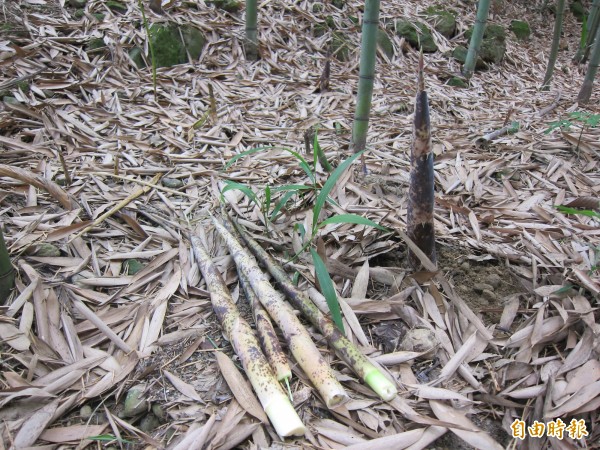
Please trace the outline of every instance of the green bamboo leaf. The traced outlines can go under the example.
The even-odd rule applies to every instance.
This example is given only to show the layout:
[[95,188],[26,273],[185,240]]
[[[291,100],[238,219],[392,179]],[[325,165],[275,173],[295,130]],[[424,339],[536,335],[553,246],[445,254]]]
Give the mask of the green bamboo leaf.
[[103,434],[105,435],[100,435],[92,436],[85,438],[88,440],[96,441],[105,442],[115,441],[128,444],[136,444],[134,443],[136,442],[116,437],[116,436],[108,434]]
[[311,248],[311,252],[313,259],[315,270],[322,292],[326,299],[332,319],[340,331],[345,335],[339,303],[333,283],[324,263],[321,258],[315,250]]
[[264,205],[264,212],[263,212],[266,216],[266,213],[270,210],[271,204],[271,189],[269,185],[268,184],[265,188],[265,201],[263,207]]
[[553,292],[553,295],[560,295],[568,293],[573,290],[573,288],[576,286],[569,284],[567,284],[565,285],[557,290],[558,291]]
[[231,190],[239,190],[243,193],[253,202],[260,208],[260,203],[257,198],[254,192],[246,185],[229,180],[225,180],[226,186],[222,189],[221,193],[222,197],[224,193]]
[[318,224],[318,228],[321,228],[329,224],[345,223],[362,225],[369,226],[376,228],[383,231],[391,231],[367,218],[354,214],[339,214],[331,217],[325,220]]
[[283,208],[292,197],[298,193],[295,191],[290,191],[283,195],[282,197],[276,204],[270,216],[270,221],[274,221],[278,215],[279,211]]
[[238,160],[244,157],[264,150],[268,150],[274,148],[270,146],[261,146],[263,147],[258,147],[247,150],[236,155],[232,158],[229,161],[225,166],[223,170],[227,170]]
[[590,210],[581,210],[560,205],[555,207],[561,212],[565,214],[583,215],[584,216],[600,219],[600,213]]
[[341,176],[350,165],[358,158],[362,155],[364,151],[362,151],[352,155],[351,157],[341,163],[335,170],[327,180],[317,196],[313,210],[313,227],[312,234],[314,235],[317,229],[319,215],[324,205],[328,198],[329,194]]
[[304,241],[306,233],[306,231],[304,225],[300,223],[296,223],[294,226],[294,231],[298,232],[300,235],[302,241]]
[[289,149],[283,149],[293,155],[299,162],[300,167],[301,167],[313,184],[315,183],[316,179],[314,174],[305,158],[297,152]]
[[321,165],[325,171],[330,172],[334,169],[332,167],[329,163],[318,141],[318,130],[315,130],[313,142],[313,151],[315,159],[314,166],[316,168],[316,160],[318,159]]

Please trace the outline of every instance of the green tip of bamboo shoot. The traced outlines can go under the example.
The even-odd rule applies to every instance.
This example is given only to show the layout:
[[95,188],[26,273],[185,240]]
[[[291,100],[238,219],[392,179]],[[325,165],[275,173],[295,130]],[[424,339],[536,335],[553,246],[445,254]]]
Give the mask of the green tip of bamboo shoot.
[[292,436],[303,436],[306,432],[306,428],[300,419],[293,407],[288,398],[284,396],[276,396],[271,399],[269,403],[265,408],[266,413],[279,436],[283,437]]
[[365,383],[369,386],[385,401],[391,401],[397,394],[397,390],[395,386],[378,370],[374,370],[365,376]]

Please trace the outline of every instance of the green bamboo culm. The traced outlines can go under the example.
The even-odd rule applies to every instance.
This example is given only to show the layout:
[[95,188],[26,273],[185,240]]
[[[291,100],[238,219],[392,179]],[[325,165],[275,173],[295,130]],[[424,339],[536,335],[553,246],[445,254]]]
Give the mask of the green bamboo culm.
[[578,103],[584,104],[588,102],[591,96],[594,80],[600,64],[600,27],[597,28],[595,35],[593,47],[587,71],[580,91],[578,95]]
[[477,10],[476,20],[470,42],[464,66],[463,67],[463,76],[468,79],[472,76],[474,71],[484,34],[489,11],[490,1],[488,0],[479,0]]
[[[358,91],[357,96],[357,102],[353,126],[352,137],[352,147],[355,154],[364,150],[366,145],[366,138],[368,127],[375,73],[375,66],[380,3],[380,0],[366,0],[362,28],[360,59]],[[366,167],[363,153],[363,170],[366,171]]]
[[246,3],[246,42],[245,41],[246,58],[253,61],[257,60],[259,55],[258,53],[257,10],[257,4],[256,0],[247,0]]
[[547,68],[542,86],[542,90],[548,90],[549,87],[558,53],[560,37],[562,30],[563,21],[565,4],[565,0],[557,0],[556,7],[556,15],[555,19],[553,39],[550,52]]
[[14,287],[14,280],[15,274],[8,251],[6,247],[1,226],[0,229],[0,305],[5,304]]
[[586,39],[583,46],[580,46],[573,60],[575,62],[579,64],[586,62],[589,56],[590,50],[592,49],[596,33],[600,25],[600,0],[593,0],[587,20],[585,22],[585,30],[584,32]]

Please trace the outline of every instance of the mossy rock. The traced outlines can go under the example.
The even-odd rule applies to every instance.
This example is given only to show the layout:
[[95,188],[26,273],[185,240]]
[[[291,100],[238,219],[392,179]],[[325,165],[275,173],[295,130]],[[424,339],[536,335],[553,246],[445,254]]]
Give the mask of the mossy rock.
[[587,14],[585,9],[583,5],[580,1],[575,1],[570,3],[569,8],[572,14],[574,15],[578,22],[583,22]]
[[[206,42],[204,35],[196,28],[190,25],[185,25],[179,26],[173,22],[168,24],[155,24],[150,27],[150,38],[154,53],[156,67],[170,67],[175,65],[187,63],[188,61],[187,52],[194,61],[198,59]],[[145,65],[140,49],[134,47],[128,54],[139,68],[145,67]]]
[[138,47],[134,47],[129,50],[129,56],[136,66],[137,68],[142,69],[146,67],[146,63],[143,54],[142,50]]
[[529,26],[528,22],[517,20],[512,20],[510,24],[509,28],[513,33],[519,41],[527,40],[530,36],[531,32],[530,26]]
[[120,2],[112,0],[110,0],[105,2],[105,6],[109,8],[112,12],[119,14],[123,14],[127,13],[127,9],[128,10],[126,5]]
[[106,45],[103,39],[104,38],[93,38],[88,41],[88,43],[86,47],[86,51],[92,51],[107,47],[106,46]]
[[[506,32],[502,26],[494,24],[488,24],[485,29],[480,51],[478,56],[485,62],[490,63],[497,64],[501,62],[506,51]],[[473,30],[472,26],[465,34],[467,41],[470,41]]]
[[[451,56],[456,60],[463,64],[465,63],[468,51],[467,47],[461,46],[457,46],[452,52]],[[483,70],[488,67],[486,63],[478,56],[476,63],[476,70]]]
[[16,88],[19,89],[25,93],[28,93],[30,90],[30,86],[29,81],[25,80],[21,80],[23,81],[19,81],[16,85]]
[[242,7],[242,2],[238,0],[211,0],[206,3],[211,4],[217,8],[230,13],[236,13],[240,11]]
[[[487,24],[484,33],[483,39],[495,39],[503,41],[507,40],[506,39],[506,33],[504,29],[501,25],[493,24]],[[473,27],[470,27],[465,33],[465,38],[469,41],[471,37],[473,32]]]
[[12,96],[4,96],[3,98],[2,96],[2,101],[7,104],[19,105],[21,102],[14,97]]
[[68,0],[67,4],[72,7],[77,8],[82,8],[86,5],[88,0]]
[[388,58],[392,59],[395,53],[393,45],[391,40],[386,31],[380,28],[378,31],[377,39],[377,43],[379,47],[385,54]]
[[336,25],[332,15],[326,15],[324,23],[317,23],[314,28],[314,37],[318,37],[322,36],[331,30],[335,30],[336,29]]
[[16,26],[12,23],[6,22],[2,22],[4,23],[0,23],[0,37],[7,39],[12,42],[20,38],[29,38],[30,36],[28,31],[24,28],[20,26]]
[[331,51],[335,58],[342,62],[349,61],[350,52],[349,43],[343,33],[339,32],[333,32],[331,42]]
[[425,15],[433,25],[434,29],[448,39],[453,37],[456,31],[456,16],[451,12],[436,6],[431,6],[425,10]]
[[425,24],[419,23],[413,23],[408,21],[400,20],[395,23],[396,34],[401,37],[404,37],[409,44],[416,49],[422,48],[423,52],[430,53],[436,52],[438,48],[434,41],[431,33],[429,29]]
[[465,79],[456,76],[451,78],[447,81],[447,85],[449,86],[463,88],[467,88],[469,87],[468,83]]
[[190,25],[184,25],[180,27],[185,47],[193,61],[198,60],[204,47],[206,43],[206,39],[200,30]]
[[314,3],[313,2],[312,11],[314,13],[319,13],[323,11],[324,7],[324,6],[322,3],[318,2]]
[[134,259],[129,259],[125,261],[125,265],[127,269],[127,275],[132,276],[144,269],[145,265],[138,260]]

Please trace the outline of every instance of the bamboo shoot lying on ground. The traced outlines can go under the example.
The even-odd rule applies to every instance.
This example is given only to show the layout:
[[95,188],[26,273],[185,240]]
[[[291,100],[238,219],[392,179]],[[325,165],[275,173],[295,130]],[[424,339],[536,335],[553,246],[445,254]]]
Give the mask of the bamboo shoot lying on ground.
[[268,363],[250,326],[240,315],[223,280],[197,236],[191,236],[193,251],[209,291],[213,308],[226,336],[230,341],[241,362],[250,382],[256,393],[262,406],[276,431],[281,437],[297,435],[303,435],[306,429],[275,377]]
[[281,330],[295,359],[321,395],[328,408],[333,408],[347,402],[349,398],[344,389],[337,380],[328,364],[323,358],[307,331],[296,316],[290,306],[284,299],[282,295],[271,286],[266,275],[262,272],[254,258],[246,251],[238,241],[217,219],[213,218],[216,229],[225,241],[234,259],[239,271],[243,272],[247,277],[253,290],[266,310]]
[[289,380],[292,375],[286,356],[282,349],[268,314],[262,306],[256,294],[253,290],[247,277],[243,272],[238,271],[240,283],[249,302],[252,308],[258,336],[267,359],[273,370],[278,381]]
[[[267,269],[279,284],[295,308],[299,309],[304,315],[326,338],[330,346],[336,350],[353,369],[361,379],[375,391],[383,400],[388,401],[394,398],[397,393],[396,387],[377,369],[359,349],[340,332],[331,319],[323,314],[308,297],[307,294],[295,287],[282,267],[254,240],[241,230],[237,224],[233,224],[241,237],[257,258]],[[225,223],[231,227],[232,223],[229,219]]]

